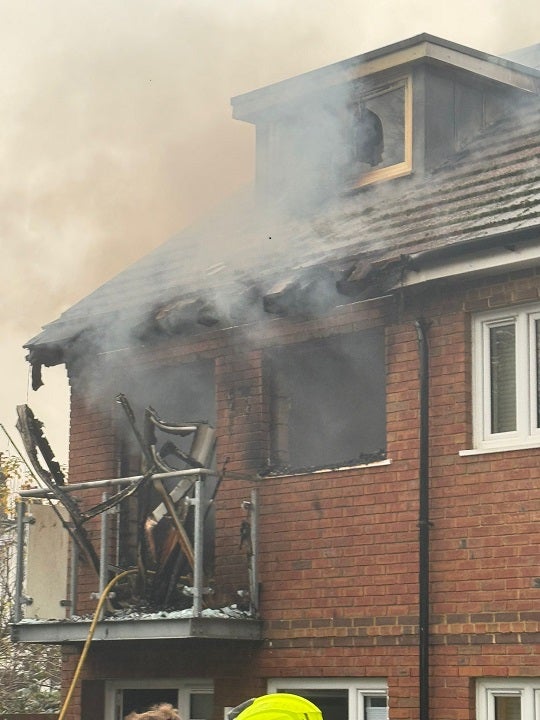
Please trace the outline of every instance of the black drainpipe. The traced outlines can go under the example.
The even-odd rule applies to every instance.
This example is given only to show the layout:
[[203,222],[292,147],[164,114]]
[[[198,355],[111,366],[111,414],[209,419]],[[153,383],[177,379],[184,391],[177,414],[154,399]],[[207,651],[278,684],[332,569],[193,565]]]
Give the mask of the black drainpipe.
[[429,351],[427,337],[427,331],[428,325],[424,319],[420,319],[415,322],[418,338],[420,370],[420,431],[419,484],[419,645],[419,720],[429,720],[429,611],[430,607],[429,596],[429,531],[430,527],[429,514]]

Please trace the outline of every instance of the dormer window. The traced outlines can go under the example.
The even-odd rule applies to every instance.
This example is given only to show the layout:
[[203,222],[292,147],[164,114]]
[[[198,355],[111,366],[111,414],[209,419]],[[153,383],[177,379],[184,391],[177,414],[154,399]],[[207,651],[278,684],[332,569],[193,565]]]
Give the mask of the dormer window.
[[376,85],[364,78],[346,83],[339,83],[298,103],[287,105],[274,114],[269,114],[268,124],[258,124],[258,187],[269,197],[278,199],[293,209],[312,208],[326,198],[367,184],[408,174],[412,167],[412,116],[411,81],[409,77],[400,77]]
[[366,163],[371,166],[376,166],[382,163],[384,147],[384,139],[382,123],[378,115],[366,107],[365,102],[361,101],[354,104],[352,109],[353,123],[352,152],[351,154],[353,163]]
[[344,158],[346,165],[344,172],[347,182],[354,186],[361,186],[374,182],[408,174],[412,168],[412,108],[410,82],[410,78],[403,78],[365,93],[361,86],[353,90],[353,98],[348,108],[349,153]]

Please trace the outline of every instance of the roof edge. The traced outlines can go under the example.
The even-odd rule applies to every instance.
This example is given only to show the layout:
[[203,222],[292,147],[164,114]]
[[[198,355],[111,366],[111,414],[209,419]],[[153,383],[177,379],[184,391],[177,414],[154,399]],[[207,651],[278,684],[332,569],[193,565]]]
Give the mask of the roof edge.
[[407,39],[316,69],[298,75],[231,98],[233,118],[253,123],[260,113],[272,107],[332,86],[411,63],[429,59],[482,75],[530,92],[540,92],[540,71],[503,57],[481,51],[426,33],[422,33]]

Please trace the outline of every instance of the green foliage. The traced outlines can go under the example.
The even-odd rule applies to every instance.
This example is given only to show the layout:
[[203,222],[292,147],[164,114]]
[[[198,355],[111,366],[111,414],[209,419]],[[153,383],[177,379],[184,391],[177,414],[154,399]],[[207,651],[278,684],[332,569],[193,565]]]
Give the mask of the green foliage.
[[60,705],[60,664],[59,649],[55,646],[47,646],[28,644],[17,644],[12,642],[8,634],[2,633],[0,640],[0,709],[6,713],[34,713],[57,712]]
[[60,703],[60,649],[56,646],[37,645],[22,643],[14,643],[11,638],[10,623],[13,612],[15,585],[15,568],[16,540],[14,516],[15,506],[15,490],[30,484],[30,475],[24,463],[17,458],[0,453],[0,713],[41,713],[58,711]]

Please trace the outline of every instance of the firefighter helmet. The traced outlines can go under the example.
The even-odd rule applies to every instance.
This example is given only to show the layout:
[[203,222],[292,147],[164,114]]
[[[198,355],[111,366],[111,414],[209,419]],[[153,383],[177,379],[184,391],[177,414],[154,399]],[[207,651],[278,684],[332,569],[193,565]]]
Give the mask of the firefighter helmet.
[[231,710],[228,714],[228,720],[323,720],[321,710],[310,701],[300,696],[287,693],[271,693],[244,702]]

